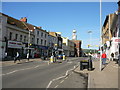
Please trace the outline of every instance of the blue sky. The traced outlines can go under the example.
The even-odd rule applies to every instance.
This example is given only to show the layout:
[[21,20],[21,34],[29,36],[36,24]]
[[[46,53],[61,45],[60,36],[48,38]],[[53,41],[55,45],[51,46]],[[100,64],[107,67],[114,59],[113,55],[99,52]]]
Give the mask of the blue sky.
[[[92,34],[92,44],[95,45],[99,45],[100,29],[100,15],[99,2],[15,2],[5,2],[3,3],[2,4],[2,12],[8,15],[17,19],[19,19],[22,17],[27,17],[28,19],[28,23],[38,26],[40,26],[44,29],[48,31],[62,32],[62,36],[67,37],[70,39],[72,38],[72,30],[75,29],[77,30],[77,38],[78,40],[82,40],[82,48],[88,48],[86,47],[89,43],[90,45],[89,38],[89,34],[87,33],[90,29],[93,33]],[[102,4],[102,16],[103,22],[107,14],[114,13],[117,9],[117,3],[115,2],[105,2],[103,3]]]

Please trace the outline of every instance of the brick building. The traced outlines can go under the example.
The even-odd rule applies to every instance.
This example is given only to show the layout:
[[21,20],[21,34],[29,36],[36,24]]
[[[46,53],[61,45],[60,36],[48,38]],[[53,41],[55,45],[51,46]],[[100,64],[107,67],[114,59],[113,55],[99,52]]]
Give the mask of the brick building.
[[75,43],[75,56],[79,57],[83,55],[82,54],[81,43],[82,43],[81,40],[73,40],[71,41]]

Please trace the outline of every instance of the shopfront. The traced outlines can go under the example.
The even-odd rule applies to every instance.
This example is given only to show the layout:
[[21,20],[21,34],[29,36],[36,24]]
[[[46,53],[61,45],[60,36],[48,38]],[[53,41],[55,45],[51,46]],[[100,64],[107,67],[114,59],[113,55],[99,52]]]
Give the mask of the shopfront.
[[23,44],[22,42],[12,41],[8,41],[8,45],[7,52],[8,58],[12,58],[17,55],[16,54],[18,51],[20,55],[21,57],[23,53],[23,47],[24,49]]
[[120,38],[118,37],[113,37],[112,40],[111,53],[114,53],[114,58],[117,59],[118,59],[119,51],[120,53],[119,49],[120,45],[119,47],[120,43]]

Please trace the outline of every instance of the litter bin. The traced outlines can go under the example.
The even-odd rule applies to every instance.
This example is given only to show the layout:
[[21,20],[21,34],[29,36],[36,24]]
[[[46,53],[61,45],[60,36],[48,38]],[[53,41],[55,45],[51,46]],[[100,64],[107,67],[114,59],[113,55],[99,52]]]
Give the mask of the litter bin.
[[80,61],[80,70],[87,69],[88,69],[89,62],[87,61],[89,60],[84,60]]

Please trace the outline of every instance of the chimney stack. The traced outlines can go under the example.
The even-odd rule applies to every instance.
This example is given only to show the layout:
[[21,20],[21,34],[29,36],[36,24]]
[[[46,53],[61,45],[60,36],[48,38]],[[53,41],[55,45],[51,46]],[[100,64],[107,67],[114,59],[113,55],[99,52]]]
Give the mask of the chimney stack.
[[43,28],[39,26],[38,28],[41,29]]
[[21,17],[20,21],[27,22],[27,18],[25,17]]

